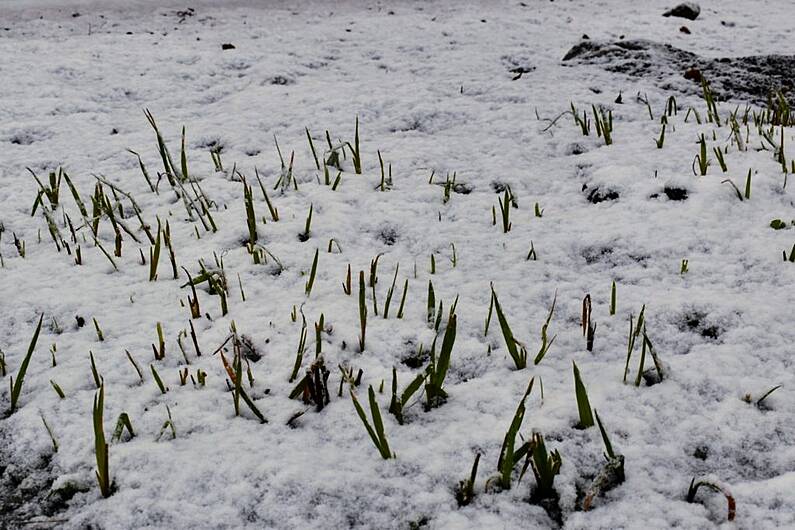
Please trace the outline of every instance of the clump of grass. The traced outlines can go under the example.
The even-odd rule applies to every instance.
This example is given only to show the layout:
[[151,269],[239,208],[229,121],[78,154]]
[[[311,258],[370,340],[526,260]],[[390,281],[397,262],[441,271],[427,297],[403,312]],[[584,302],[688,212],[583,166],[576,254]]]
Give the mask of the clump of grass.
[[[17,372],[16,381],[12,375],[10,381],[10,404],[9,415],[16,411],[28,366],[37,342],[43,319],[42,313],[30,343],[26,354]],[[5,362],[3,362],[3,369],[5,372]]]
[[349,296],[351,295],[352,291],[351,268],[350,264],[348,264],[347,271],[346,280],[342,284],[344,293]]
[[161,247],[161,227],[159,219],[158,221],[157,234],[154,245],[149,249],[149,263],[150,267],[149,274],[149,281],[157,281],[157,272]]
[[510,207],[512,199],[508,188],[506,188],[503,197],[498,199],[501,216],[502,225],[503,233],[507,233],[511,230],[512,224],[510,221]]
[[709,477],[696,477],[694,476],[690,484],[686,498],[689,503],[695,502],[696,495],[700,487],[704,486],[724,495],[727,501],[728,509],[727,520],[732,521],[736,515],[736,504],[735,499],[727,485],[715,478]]
[[582,317],[581,324],[583,332],[583,335],[586,339],[586,350],[592,353],[597,325],[591,321],[592,307],[590,294],[588,294],[583,298],[582,311]]
[[427,370],[427,381],[425,387],[427,401],[426,402],[426,410],[439,406],[446,400],[447,394],[443,388],[443,383],[449,368],[452,350],[455,342],[457,323],[457,316],[451,312],[447,325],[438,358],[436,355],[435,339],[431,349],[430,362]]
[[271,202],[266,190],[259,176],[259,175],[257,170],[255,166],[255,175],[259,184],[265,200],[273,221],[278,223],[279,219],[278,211],[275,207]]
[[383,318],[386,319],[388,318],[388,314],[395,288],[397,276],[399,271],[399,262],[396,267],[395,272],[393,278],[393,282],[388,290],[384,305]]
[[391,451],[385,432],[380,410],[377,402],[375,398],[375,393],[372,386],[369,386],[368,391],[369,403],[372,419],[372,427],[368,420],[364,410],[360,404],[353,390],[353,383],[350,386],[350,395],[355,408],[358,415],[366,429],[371,439],[378,450],[382,458],[386,460],[392,458],[396,458],[396,454]]
[[404,408],[413,395],[420,389],[427,373],[424,371],[416,376],[403,391],[402,393],[398,394],[398,384],[396,368],[393,367],[392,373],[391,400],[388,411],[394,415],[400,425],[404,424]]
[[519,370],[526,368],[527,364],[527,352],[526,348],[522,343],[515,339],[512,331],[502,310],[495,291],[492,285],[492,303],[497,315],[500,326],[509,354],[514,362],[516,369]]
[[612,280],[611,291],[610,307],[609,314],[612,316],[616,314],[617,302],[617,291],[616,282]]
[[543,436],[539,432],[534,432],[529,443],[530,447],[527,453],[527,458],[536,480],[536,486],[533,492],[533,498],[539,501],[551,499],[557,499],[557,493],[554,488],[554,482],[555,476],[559,474],[562,461],[559,451],[555,450],[551,452],[547,452]]
[[112,442],[121,440],[124,430],[126,429],[128,433],[130,438],[134,438],[136,436],[129,416],[126,412],[121,412],[117,420],[116,425],[111,440]]
[[570,104],[571,109],[571,113],[573,117],[575,125],[579,126],[583,136],[588,136],[590,132],[590,121],[587,116],[587,111],[583,111],[582,119],[579,115],[572,101]]
[[316,276],[319,256],[319,249],[316,249],[308,280],[305,286],[305,293],[307,297],[311,294],[311,292],[314,282]]
[[634,348],[636,339],[640,334],[643,328],[644,322],[645,305],[643,305],[641,310],[639,313],[637,322],[633,328],[633,317],[630,313],[629,326],[629,331],[627,353],[623,381],[625,384],[629,369],[629,364]]
[[300,396],[305,404],[315,406],[319,413],[330,401],[328,389],[328,380],[330,372],[325,367],[323,356],[319,356],[307,370],[305,375],[298,383],[289,396],[293,400]]
[[681,260],[680,271],[680,275],[684,275],[685,274],[689,271],[689,260],[687,259],[683,259]]
[[[695,157],[692,164],[693,173],[697,175],[706,176],[710,162],[707,156],[707,148],[704,134],[701,134],[699,139],[700,151]],[[698,166],[698,173],[696,173],[696,166]]]
[[532,390],[534,383],[534,378],[531,378],[527,388],[518,405],[507,432],[504,438],[497,466],[497,474],[489,479],[486,484],[487,491],[494,491],[507,490],[511,489],[511,480],[513,471],[515,464],[525,456],[530,448],[530,443],[526,442],[520,446],[518,450],[515,450],[516,438],[518,432],[521,427],[526,409],[525,402]]
[[59,385],[55,382],[52,380],[50,380],[50,383],[56,393],[59,397],[60,399],[64,399],[65,395],[63,391]]
[[529,260],[537,261],[537,255],[536,250],[535,250],[533,241],[531,240],[530,250],[529,250],[527,255],[526,257],[526,261],[531,261]]
[[594,426],[594,421],[586,389],[582,381],[579,370],[575,362],[573,360],[573,369],[576,398],[579,416],[579,422],[576,426],[581,429],[585,429]]
[[355,127],[354,144],[352,147],[350,143],[347,144],[352,154],[352,162],[354,166],[354,170],[355,174],[362,174],[362,167],[360,146],[359,129],[359,121],[358,116],[356,116]]
[[557,335],[548,340],[548,328],[551,322],[552,316],[553,316],[556,303],[557,291],[555,291],[552,304],[549,312],[541,331],[541,346],[534,360],[534,364],[538,365],[544,357],[551,347]]
[[132,356],[132,354],[127,350],[125,350],[126,355],[128,359],[134,368],[139,378],[139,382],[143,382],[143,375],[141,370],[137,363]]
[[598,136],[604,138],[605,145],[612,145],[612,135],[613,127],[612,112],[610,109],[606,116],[603,107],[596,108],[596,106],[592,106],[594,117],[594,121],[597,133]]
[[366,340],[367,310],[365,295],[365,288],[364,271],[360,271],[359,276],[359,295],[358,299],[360,327],[359,346],[360,352],[365,351]]
[[305,130],[308,141],[313,157],[317,170],[321,170],[316,150],[308,127],[305,127]]
[[455,490],[455,496],[459,507],[468,506],[474,498],[474,487],[476,479],[480,457],[480,453],[477,453],[469,476],[466,480],[460,481]]
[[47,422],[43,414],[40,414],[43,424],[50,438],[53,448],[53,453],[57,453],[59,449],[59,445],[51,428]]
[[404,308],[407,295],[409,282],[408,277],[404,282],[403,292],[402,293],[401,300],[397,314],[397,319],[402,319],[404,312]]
[[710,123],[714,122],[719,128],[721,125],[721,121],[720,119],[716,101],[710,87],[709,83],[703,75],[701,76],[702,93],[703,97],[707,106],[707,118]]
[[161,394],[165,394],[168,392],[169,388],[165,386],[156,369],[154,364],[150,364],[150,368],[153,378],[153,379],[161,392]]
[[243,180],[244,203],[245,207],[247,224],[249,235],[248,243],[252,245],[256,243],[258,238],[256,223],[256,215],[254,209],[252,188]]
[[624,455],[614,453],[612,445],[596,410],[594,412],[600,431],[605,448],[604,456],[606,461],[587,489],[582,504],[582,509],[586,511],[590,510],[596,498],[611,489],[623,483],[625,479],[624,464]]
[[158,435],[155,441],[159,441],[165,433],[167,429],[170,430],[172,440],[176,438],[176,432],[169,406],[166,404],[167,415],[168,419],[164,421],[163,425],[162,425]]
[[52,210],[57,210],[59,202],[60,186],[63,173],[62,168],[58,168],[57,173],[53,171],[49,172],[49,186],[43,184],[34,172],[27,166],[27,171],[32,175],[39,187],[39,191],[33,204],[31,215],[34,215],[39,204],[42,204],[42,197],[46,197],[50,203]]
[[166,355],[164,334],[161,323],[157,322],[156,326],[156,330],[158,338],[158,344],[156,347],[153,343],[152,345],[155,360],[160,360],[164,359]]
[[310,207],[305,223],[304,231],[299,234],[298,238],[301,242],[305,242],[310,238],[311,232],[311,224],[313,212],[313,204],[310,204]]
[[104,384],[100,386],[94,398],[93,411],[93,421],[95,445],[95,452],[97,467],[95,472],[102,497],[108,498],[113,492],[109,468],[109,448],[105,439],[103,421],[104,399]]
[[718,163],[721,169],[724,174],[728,170],[723,151],[718,147],[713,147],[713,152]]
[[100,388],[103,383],[103,379],[100,375],[96,366],[95,359],[92,352],[90,350],[90,362],[93,379],[95,383],[96,388]]
[[[241,342],[237,335],[237,333],[233,332],[233,341],[234,355],[232,368],[234,377],[231,379],[234,385],[233,398],[236,417],[240,415],[240,409],[239,405],[241,398],[248,407],[261,423],[267,423],[267,420],[244,389],[243,384],[242,356],[241,349]],[[249,371],[249,384],[251,385],[253,380]],[[221,354],[224,361],[223,354]]]
[[660,135],[659,138],[655,139],[655,143],[658,149],[662,149],[664,145],[665,137],[666,124],[663,123],[661,129]]
[[779,389],[783,385],[776,385],[767,391],[759,398],[754,402],[751,395],[752,394],[748,393],[743,396],[743,401],[750,403],[755,402],[754,403],[756,407],[762,409],[766,408],[765,401],[772,393]]
[[435,303],[435,293],[433,287],[432,281],[429,280],[427,303],[426,305],[427,309],[426,314],[427,322],[432,325],[435,319],[436,304]]
[[296,357],[291,375],[288,382],[293,382],[297,377],[302,364],[303,356],[306,350],[306,343],[308,330],[307,329],[306,320],[302,318],[302,325],[299,337],[298,347],[296,353]]

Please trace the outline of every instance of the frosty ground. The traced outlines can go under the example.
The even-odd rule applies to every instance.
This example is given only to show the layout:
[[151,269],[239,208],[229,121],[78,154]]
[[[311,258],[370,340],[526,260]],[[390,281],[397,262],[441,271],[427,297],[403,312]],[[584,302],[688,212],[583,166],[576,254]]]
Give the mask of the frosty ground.
[[[792,2],[703,2],[696,21],[661,17],[664,2],[510,2],[288,3],[172,4],[138,1],[127,4],[12,0],[0,6],[0,299],[0,343],[9,375],[16,376],[41,313],[45,320],[15,412],[0,421],[0,524],[12,528],[307,528],[517,528],[555,525],[542,506],[529,502],[535,481],[530,471],[508,491],[486,493],[506,433],[531,376],[536,378],[520,433],[525,440],[537,430],[563,458],[556,484],[565,528],[782,527],[795,525],[795,426],[791,304],[795,264],[781,258],[794,246],[792,184],[785,188],[781,165],[752,128],[748,150],[739,150],[727,125],[707,124],[705,100],[590,66],[564,66],[560,58],[586,34],[592,39],[647,38],[711,57],[795,52]],[[204,285],[199,291],[202,318],[191,319],[183,270],[176,281],[164,248],[156,281],[149,281],[149,242],[124,197],[125,221],[141,243],[124,232],[122,254],[113,265],[91,241],[89,226],[76,227],[83,257],[78,267],[64,213],[80,220],[78,208],[65,184],[53,216],[72,253],[57,252],[41,209],[30,215],[39,188],[26,167],[44,179],[62,166],[88,205],[99,175],[132,195],[152,229],[168,219],[177,263],[193,275],[222,256],[229,284],[228,315]],[[457,334],[442,405],[426,412],[418,392],[402,426],[388,411],[393,366],[401,389],[422,369],[405,362],[437,335],[426,319],[429,279],[446,312],[457,295]],[[153,194],[128,148],[140,153],[153,181],[164,168],[144,109],[150,109],[175,159],[179,157],[181,128],[186,127],[187,167],[212,202],[216,233],[193,221],[165,178]],[[598,428],[579,429],[571,362],[576,360],[590,399],[626,466],[626,481],[582,511],[581,494],[605,461]],[[309,329],[303,369],[314,360],[314,323],[325,315],[322,349],[332,400],[322,412],[288,397],[303,313]],[[261,353],[244,387],[269,423],[261,424],[246,406],[237,418],[220,354],[210,355],[229,335],[231,322]],[[121,411],[128,413],[137,436],[110,444],[109,468],[116,490],[104,499],[96,485],[92,404],[96,391],[89,351],[104,383],[107,440]],[[346,385],[338,398],[339,364],[364,371],[356,393],[367,411],[367,386],[374,385],[394,459],[382,460],[356,413]],[[623,383],[629,321],[645,305],[646,329],[665,370],[663,382],[635,387],[639,350]],[[484,335],[492,284],[514,333],[534,358],[554,296],[558,296],[548,333],[557,337],[540,364],[516,370],[495,317]],[[305,135],[307,126],[323,159],[326,135],[352,143],[358,115],[363,172],[355,174],[348,151],[337,190],[323,184]],[[282,263],[255,264],[244,243],[249,238],[242,185],[233,165],[253,184],[259,243]],[[358,279],[378,254],[377,315],[368,289],[367,344],[359,351]],[[585,136],[567,112],[571,103],[591,116],[591,104],[612,110],[612,146],[592,132]],[[691,477],[711,474],[729,487],[737,503],[736,520],[728,524],[724,496],[704,489],[693,504],[685,500]],[[473,503],[459,508],[453,490],[482,454]],[[580,323],[584,295],[591,294],[596,331],[593,352],[587,352]],[[287,162],[293,152],[296,189],[272,189],[283,173],[273,136]],[[705,176],[693,175],[700,134],[705,134],[711,163]],[[667,100],[674,94],[680,111],[669,119],[663,149],[655,146]],[[507,185],[515,198],[509,233],[502,230],[499,205]],[[188,365],[176,341],[192,320],[202,355],[183,337]],[[100,222],[99,241],[112,252],[115,233],[107,216]],[[206,371],[206,385],[180,384],[179,370]],[[381,313],[398,262],[397,291],[389,319]],[[280,216],[274,223],[254,176],[256,168]],[[378,152],[392,169],[392,188],[382,192]],[[793,127],[783,130],[786,164],[795,156]],[[165,359],[152,358],[159,322],[165,334]],[[751,199],[741,201],[726,179],[742,190],[752,169]],[[395,315],[404,280],[410,281],[402,320]],[[746,101],[719,101],[722,120]],[[307,297],[307,279],[318,248],[317,276]],[[311,204],[313,213],[309,239],[299,240]],[[728,147],[724,173],[711,149]],[[611,282],[616,281],[617,314],[609,315]],[[349,263],[353,272],[353,294],[342,292]],[[209,152],[219,149],[224,171],[215,171]],[[158,438],[169,409],[175,430]],[[151,363],[169,390],[163,394],[152,377]],[[446,202],[444,181],[455,173],[456,183]],[[691,106],[701,114],[701,126],[684,114]],[[665,190],[686,190],[686,200],[673,200]],[[0,406],[6,412],[11,395],[5,384]],[[144,369],[141,382],[124,350]],[[776,385],[782,385],[758,407],[754,402]],[[772,219],[781,219],[789,227],[774,231]],[[26,243],[22,258],[12,236]],[[42,415],[59,446],[55,452]]]

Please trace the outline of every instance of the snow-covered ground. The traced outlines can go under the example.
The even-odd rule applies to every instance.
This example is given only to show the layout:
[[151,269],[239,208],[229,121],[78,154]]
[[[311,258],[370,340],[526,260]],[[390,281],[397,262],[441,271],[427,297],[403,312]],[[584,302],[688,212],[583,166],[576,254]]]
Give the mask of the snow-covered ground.
[[[795,228],[772,230],[771,219],[794,220],[792,188],[751,122],[749,150],[739,151],[726,125],[684,123],[687,107],[707,115],[702,98],[665,92],[646,81],[587,66],[563,66],[560,58],[585,34],[595,39],[648,38],[712,57],[795,52],[792,1],[704,1],[696,21],[660,17],[668,2],[569,1],[479,2],[250,2],[173,4],[6,0],[0,4],[0,280],[0,343],[9,374],[16,376],[41,313],[45,319],[15,413],[5,417],[11,397],[6,383],[0,397],[0,527],[61,528],[524,528],[556,524],[530,497],[536,481],[530,471],[508,491],[485,493],[485,481],[495,473],[503,439],[530,378],[536,378],[520,434],[543,433],[548,449],[559,449],[563,464],[555,481],[566,528],[791,527],[795,524],[795,431],[792,306],[795,265],[780,257],[795,244]],[[117,271],[95,245],[65,182],[53,218],[73,254],[56,250],[40,207],[30,216],[38,188],[27,167],[44,180],[62,165],[91,211],[96,174],[132,194],[147,224],[169,223],[180,279],[174,281],[166,248],[161,251],[157,282],[149,280],[149,242],[124,196],[124,222],[141,242],[124,233]],[[417,392],[402,425],[388,411],[392,367],[396,367],[401,391],[420,370],[403,362],[436,336],[425,320],[429,279],[446,312],[457,295],[457,331],[443,405],[426,412]],[[186,126],[187,167],[211,202],[217,232],[206,231],[164,178],[152,194],[130,149],[140,153],[153,181],[164,168],[143,109],[150,109],[179,167],[181,127]],[[582,512],[580,495],[605,461],[599,428],[579,429],[571,362],[575,360],[616,451],[625,457],[626,480]],[[329,376],[330,404],[320,412],[287,396],[304,314],[308,329],[302,372],[315,358],[314,326],[325,315],[322,351]],[[236,416],[219,348],[233,324],[262,354],[242,384],[269,423],[260,423],[244,403]],[[104,431],[109,442],[120,412],[129,414],[136,436],[109,443],[109,469],[116,491],[104,499],[96,483],[92,405],[96,391],[89,352],[105,385]],[[337,191],[320,183],[304,127],[309,127],[320,157],[326,146],[324,133],[352,143],[358,115],[363,175],[354,174],[349,151]],[[367,386],[374,385],[390,446],[398,458],[381,460],[340,381],[340,364],[364,370],[356,393],[368,413]],[[663,382],[635,387],[640,341],[623,383],[629,321],[645,305],[647,334],[664,366]],[[228,315],[204,284],[198,289],[202,318],[191,320],[184,267],[195,277],[200,259],[212,267],[221,256],[229,286]],[[248,252],[243,186],[232,170],[234,164],[253,186],[259,243],[280,260],[257,266]],[[529,350],[529,367],[515,370],[495,315],[485,336],[492,282],[513,333]],[[613,110],[613,144],[583,133],[566,112],[572,102],[592,119],[591,104]],[[378,254],[377,317],[369,288],[366,348],[359,352],[358,276]],[[694,504],[685,499],[692,476],[711,475],[728,485],[737,503],[736,521],[726,524],[726,498],[702,487]],[[482,454],[473,503],[459,508],[453,488],[468,475],[476,453]],[[590,292],[596,326],[594,352],[587,352],[580,324],[583,297]],[[298,189],[272,190],[281,172],[274,134],[286,160],[292,151]],[[558,296],[548,333],[557,337],[541,363],[532,365],[555,292]],[[498,201],[506,184],[515,196],[510,232],[502,233]],[[655,146],[666,101],[673,94],[681,110],[669,119],[663,149]],[[693,176],[692,164],[704,133],[711,162],[706,176]],[[99,241],[112,253],[115,233],[106,215],[99,223]],[[281,218],[274,223],[253,173],[256,167]],[[381,192],[378,150],[392,170],[392,189]],[[206,372],[206,385],[180,384],[179,371]],[[749,168],[753,172],[751,199],[740,201],[726,178],[743,190]],[[397,285],[388,320],[383,318],[383,304],[398,263]],[[795,130],[783,130],[787,165],[795,156]],[[158,322],[165,334],[165,359],[154,360]],[[77,267],[67,213],[75,226],[83,263]],[[311,295],[304,292],[316,250],[320,258]],[[395,318],[405,278],[409,284],[403,319]],[[444,202],[444,177],[455,173],[458,186]],[[209,150],[220,146],[224,171],[214,171]],[[175,433],[158,437],[169,407]],[[724,174],[711,147],[728,147]],[[617,282],[617,314],[609,315],[611,282]],[[742,100],[718,103],[724,121]],[[686,189],[687,200],[670,200],[663,189]],[[349,263],[353,272],[353,295],[342,292]],[[161,394],[149,368],[153,364],[169,391]],[[311,204],[311,237],[299,240]],[[142,383],[124,352],[128,350],[143,370]],[[189,332],[192,320],[202,355],[197,357]],[[619,197],[593,204],[593,190]],[[59,446],[56,453],[40,417],[44,416]],[[775,385],[782,385],[758,407],[753,403]],[[16,249],[13,234],[25,242],[25,258]],[[636,96],[647,96],[654,118]],[[516,67],[531,70],[514,81]],[[532,244],[538,260],[525,259]]]

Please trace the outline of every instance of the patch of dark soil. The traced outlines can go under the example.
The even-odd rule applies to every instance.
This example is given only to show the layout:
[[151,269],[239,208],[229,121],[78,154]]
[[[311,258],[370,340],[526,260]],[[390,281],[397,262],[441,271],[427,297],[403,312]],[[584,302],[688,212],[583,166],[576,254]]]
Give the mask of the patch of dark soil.
[[612,189],[597,187],[592,188],[588,192],[588,187],[584,186],[582,191],[587,192],[586,198],[591,204],[596,204],[607,201],[611,201],[619,199],[619,193]]
[[399,235],[398,231],[394,227],[390,226],[385,226],[379,231],[377,235],[377,239],[384,243],[385,245],[390,246],[394,245],[398,239]]
[[795,55],[764,55],[740,57],[708,58],[672,46],[644,39],[609,41],[583,40],[571,48],[563,58],[564,64],[573,65],[590,64],[600,66],[608,71],[654,80],[663,89],[695,94],[701,93],[700,79],[685,80],[684,76],[687,71],[697,70],[710,81],[711,88],[719,99],[741,99],[764,105],[771,91],[779,90],[788,95],[791,104],[795,104],[795,77],[791,76],[795,68]]
[[409,350],[406,355],[402,358],[401,362],[408,367],[414,369],[418,369],[424,367],[430,359],[429,350],[426,349],[420,350],[414,345],[413,341],[410,341],[405,344]]
[[709,321],[707,313],[699,310],[694,309],[684,314],[678,328],[682,331],[687,331],[698,334],[705,338],[712,340],[718,340],[724,330],[719,326]]
[[0,529],[10,528],[37,527],[35,526],[25,526],[40,518],[49,520],[66,509],[68,501],[77,493],[86,489],[72,483],[67,483],[56,489],[51,489],[57,474],[52,461],[52,453],[43,453],[30,460],[20,461],[12,459],[11,437],[6,431],[0,431]]
[[606,247],[593,246],[583,249],[582,255],[588,265],[592,264],[609,261],[613,253],[612,248]]

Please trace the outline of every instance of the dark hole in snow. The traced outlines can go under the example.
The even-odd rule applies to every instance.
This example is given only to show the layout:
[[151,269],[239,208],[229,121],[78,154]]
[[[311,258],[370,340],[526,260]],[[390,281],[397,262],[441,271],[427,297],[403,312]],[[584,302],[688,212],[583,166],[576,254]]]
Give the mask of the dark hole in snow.
[[465,195],[470,194],[473,188],[471,185],[463,183],[457,183],[452,186],[452,191],[458,194],[463,194]]
[[556,523],[558,527],[562,527],[563,523],[563,514],[559,502],[560,498],[558,493],[554,489],[551,493],[544,495],[539,495],[538,489],[534,488],[530,498],[530,503],[542,507],[550,518]]
[[409,353],[400,361],[407,367],[414,369],[418,369],[424,367],[429,360],[429,352],[424,349],[420,355],[418,350],[412,341],[408,341],[405,345],[409,348]]
[[23,132],[12,135],[9,139],[10,143],[17,145],[31,145],[37,140],[34,135],[26,132]]
[[85,320],[84,318],[80,316],[75,316],[77,325],[78,328],[82,328],[85,324]]
[[706,460],[709,454],[709,447],[705,445],[700,445],[695,448],[693,455],[696,458],[700,460]]
[[508,187],[508,185],[502,182],[498,181],[492,181],[491,184],[492,189],[497,193],[504,193],[504,192]]
[[688,193],[686,189],[666,186],[663,190],[663,192],[669,200],[676,201],[685,201],[688,197]]
[[294,83],[294,80],[291,79],[284,76],[278,75],[276,75],[270,79],[270,84],[275,85],[290,85]]
[[655,368],[651,368],[643,371],[642,377],[647,387],[648,386],[652,386],[661,382],[659,374]]
[[398,233],[394,227],[389,226],[381,229],[376,237],[386,245],[390,246],[394,245],[398,238]]
[[[590,203],[595,204],[601,203],[601,202],[617,200],[619,198],[619,194],[617,191],[609,189],[603,189],[598,186],[590,190],[587,195],[587,199]],[[587,186],[586,186],[583,191],[587,191]]]
[[599,262],[604,261],[612,255],[613,251],[611,248],[605,247],[588,247],[582,251],[582,255],[586,261],[587,264],[591,264]]
[[587,152],[588,150],[586,147],[579,143],[572,143],[567,146],[565,153],[568,155],[579,155]]
[[703,337],[712,340],[717,340],[724,331],[720,326],[709,322],[707,313],[697,310],[692,310],[684,315],[683,319],[679,327],[683,331],[688,331],[693,333],[697,333]]
[[201,139],[194,144],[194,147],[198,149],[209,149],[214,152],[218,153],[222,153],[225,147],[223,142],[220,138],[214,137],[216,138],[207,138]]

